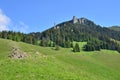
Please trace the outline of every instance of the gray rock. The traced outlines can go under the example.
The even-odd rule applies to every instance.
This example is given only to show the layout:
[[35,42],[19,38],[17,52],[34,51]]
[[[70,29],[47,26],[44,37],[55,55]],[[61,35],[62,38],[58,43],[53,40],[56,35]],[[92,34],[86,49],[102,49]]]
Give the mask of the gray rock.
[[74,24],[78,22],[78,20],[76,16],[73,16],[73,20],[72,20]]
[[9,57],[17,59],[21,59],[27,57],[27,54],[19,49],[14,47],[13,46],[12,55],[11,53]]

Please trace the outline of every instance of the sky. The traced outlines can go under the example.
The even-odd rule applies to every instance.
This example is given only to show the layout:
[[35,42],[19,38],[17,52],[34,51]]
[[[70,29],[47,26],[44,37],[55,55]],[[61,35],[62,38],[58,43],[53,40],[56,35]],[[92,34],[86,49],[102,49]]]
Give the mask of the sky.
[[105,27],[116,25],[120,25],[120,0],[0,0],[0,31],[5,30],[7,30],[18,31],[26,33],[35,32],[41,32],[54,26],[54,22],[56,24],[66,21],[71,20],[73,16],[76,16],[78,18],[84,17],[95,22],[97,24],[103,26],[107,26]]

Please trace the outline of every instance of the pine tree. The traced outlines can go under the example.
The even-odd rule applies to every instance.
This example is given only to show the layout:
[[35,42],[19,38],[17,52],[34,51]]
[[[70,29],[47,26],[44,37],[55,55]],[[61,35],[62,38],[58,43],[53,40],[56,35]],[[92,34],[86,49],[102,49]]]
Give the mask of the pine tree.
[[46,46],[45,41],[46,40],[41,40],[40,45],[41,46],[45,47]]
[[55,48],[55,50],[59,50],[60,49],[58,45],[56,45]]
[[80,48],[78,43],[77,42],[73,48],[73,52],[80,52]]
[[55,47],[55,42],[53,42],[53,47]]

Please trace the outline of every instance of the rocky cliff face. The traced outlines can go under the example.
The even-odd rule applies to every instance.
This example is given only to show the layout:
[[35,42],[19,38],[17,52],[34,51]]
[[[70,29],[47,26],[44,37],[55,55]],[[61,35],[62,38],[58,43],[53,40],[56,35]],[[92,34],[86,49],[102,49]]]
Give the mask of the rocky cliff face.
[[74,15],[72,20],[73,24],[77,23],[89,25],[93,25],[95,23],[85,18],[79,18],[79,19],[75,16]]
[[73,22],[74,24],[78,22],[78,20],[76,16],[73,16]]

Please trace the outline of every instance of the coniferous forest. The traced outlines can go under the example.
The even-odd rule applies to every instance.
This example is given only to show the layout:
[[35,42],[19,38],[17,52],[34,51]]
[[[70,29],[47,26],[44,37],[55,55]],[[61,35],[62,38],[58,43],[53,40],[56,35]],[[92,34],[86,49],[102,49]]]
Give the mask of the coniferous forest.
[[19,32],[9,31],[4,31],[0,32],[0,38],[9,39],[15,41],[20,42],[20,41],[35,45],[37,45],[45,47],[51,47],[60,46],[64,48],[73,48],[73,51],[76,52],[80,52],[79,45],[76,43],[74,46],[73,42],[87,42],[87,43],[83,48],[83,50],[88,51],[96,51],[94,50],[100,51],[101,49],[116,50],[119,52],[120,52],[120,44],[117,42],[120,41],[120,31],[116,31],[108,28],[106,27],[101,27],[100,25],[96,25],[93,21],[91,21],[85,18],[83,19],[87,22],[86,23],[82,23],[76,22],[78,23],[73,23],[73,20],[67,21],[53,26],[53,27],[42,32],[35,32],[27,34]]

